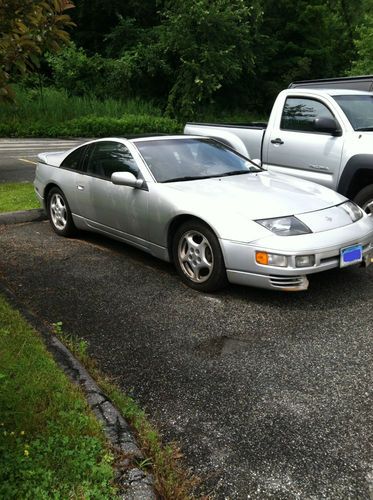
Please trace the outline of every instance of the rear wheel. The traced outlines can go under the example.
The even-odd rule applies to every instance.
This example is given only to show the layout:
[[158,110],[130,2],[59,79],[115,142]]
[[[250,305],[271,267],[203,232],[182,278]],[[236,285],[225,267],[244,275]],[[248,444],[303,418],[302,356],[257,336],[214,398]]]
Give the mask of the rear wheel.
[[75,225],[74,225],[70,209],[65,196],[59,188],[52,188],[48,195],[48,213],[49,219],[53,229],[58,235],[65,236],[72,236],[76,231]]
[[356,196],[354,200],[365,212],[369,214],[373,214],[373,184],[371,184],[362,189]]
[[220,246],[217,238],[211,229],[201,222],[192,220],[186,222],[180,226],[176,232],[173,242],[173,256],[176,268],[182,280],[190,287],[200,291],[210,292],[218,290],[224,287],[227,283],[226,271]]

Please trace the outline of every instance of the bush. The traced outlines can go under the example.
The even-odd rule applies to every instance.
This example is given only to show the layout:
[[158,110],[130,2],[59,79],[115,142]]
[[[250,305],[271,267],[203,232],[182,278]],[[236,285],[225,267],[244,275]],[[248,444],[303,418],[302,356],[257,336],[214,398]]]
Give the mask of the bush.
[[0,123],[0,137],[91,137],[122,136],[136,134],[159,133],[165,133],[170,134],[182,132],[182,126],[174,120],[169,118],[156,117],[149,115],[127,115],[122,118],[87,116],[82,117],[51,125],[43,121],[38,121],[31,123],[24,123],[20,121],[14,121],[6,123]]

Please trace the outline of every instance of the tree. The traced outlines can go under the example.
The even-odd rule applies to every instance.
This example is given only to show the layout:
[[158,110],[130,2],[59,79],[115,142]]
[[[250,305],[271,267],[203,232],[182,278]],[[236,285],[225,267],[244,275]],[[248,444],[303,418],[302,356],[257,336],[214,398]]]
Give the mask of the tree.
[[296,2],[292,0],[264,0],[264,13],[257,48],[257,69],[254,87],[258,88],[258,100],[263,103],[261,107],[270,106],[276,94],[294,80],[311,79],[329,77],[344,76],[349,69],[355,50],[351,36],[355,28],[355,24],[361,16],[361,0],[350,0],[347,4],[346,0],[300,0]]
[[257,8],[253,6],[247,6],[243,0],[201,0],[190,2],[183,0],[171,0],[166,2],[160,32],[160,43],[163,50],[163,55],[172,69],[173,79],[168,98],[167,111],[170,115],[175,115],[181,118],[192,118],[199,105],[209,103],[222,86],[237,81],[243,73],[249,74],[254,69],[253,26],[259,14]]
[[352,75],[356,75],[373,74],[373,60],[372,56],[373,52],[373,15],[368,13],[365,17],[363,22],[357,30],[358,37],[355,41],[355,45],[357,50],[357,56],[352,65],[351,72]]
[[53,52],[58,50],[62,45],[68,41],[69,36],[65,29],[73,25],[69,16],[62,12],[73,5],[65,0],[0,0],[0,100],[13,100],[13,95],[9,84],[10,80],[33,70],[39,66],[41,55],[47,51]]

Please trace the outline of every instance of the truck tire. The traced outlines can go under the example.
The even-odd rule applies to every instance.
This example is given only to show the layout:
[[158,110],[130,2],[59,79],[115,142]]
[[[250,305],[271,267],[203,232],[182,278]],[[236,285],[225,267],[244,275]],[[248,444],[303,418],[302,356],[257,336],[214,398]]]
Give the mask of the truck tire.
[[369,214],[373,214],[373,184],[370,184],[357,193],[357,194],[354,199],[355,203],[356,203],[361,207],[362,207],[365,212]]

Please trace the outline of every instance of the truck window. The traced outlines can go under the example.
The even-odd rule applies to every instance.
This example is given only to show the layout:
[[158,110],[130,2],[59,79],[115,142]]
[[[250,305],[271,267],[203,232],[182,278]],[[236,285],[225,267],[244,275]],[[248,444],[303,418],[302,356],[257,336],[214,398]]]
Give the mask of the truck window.
[[335,119],[334,117],[327,107],[319,101],[307,98],[287,97],[282,114],[280,128],[284,130],[300,131],[305,132],[315,132],[313,123],[316,118],[325,117]]

